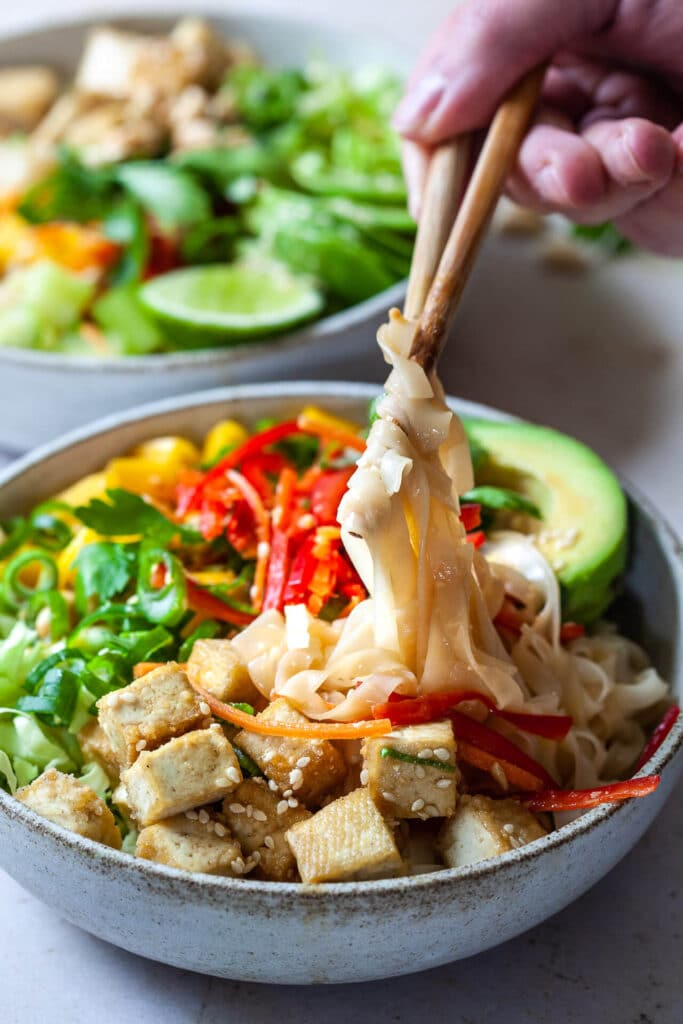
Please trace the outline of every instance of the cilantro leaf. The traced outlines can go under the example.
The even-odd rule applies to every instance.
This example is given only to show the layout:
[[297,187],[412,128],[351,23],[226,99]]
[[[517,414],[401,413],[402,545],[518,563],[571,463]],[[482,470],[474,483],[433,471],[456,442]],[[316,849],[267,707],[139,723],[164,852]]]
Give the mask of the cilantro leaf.
[[102,602],[122,593],[132,578],[136,562],[135,550],[113,542],[95,542],[84,547],[77,556],[75,563],[77,570],[76,589],[79,603],[83,608],[87,607],[88,599],[96,595]]
[[75,508],[74,513],[83,524],[105,536],[140,536],[157,541],[160,545],[167,545],[177,536],[187,543],[200,543],[203,539],[199,533],[191,528],[171,521],[152,505],[139,496],[123,489],[115,488],[106,490],[107,501],[93,498],[88,505]]

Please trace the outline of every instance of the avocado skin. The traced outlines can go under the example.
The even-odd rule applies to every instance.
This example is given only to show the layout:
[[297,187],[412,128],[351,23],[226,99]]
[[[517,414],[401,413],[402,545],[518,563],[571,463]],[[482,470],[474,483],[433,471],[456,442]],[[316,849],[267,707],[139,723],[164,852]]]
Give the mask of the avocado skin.
[[[527,493],[542,508],[544,528],[552,530],[554,519],[552,508],[562,508],[562,494],[548,483],[549,469],[568,483],[567,497],[580,496],[584,485],[590,497],[582,519],[571,522],[591,542],[582,544],[578,552],[571,547],[561,552],[561,561],[566,564],[556,573],[560,584],[564,619],[587,624],[601,617],[615,598],[620,577],[626,566],[628,550],[628,530],[626,498],[616,477],[596,453],[580,442],[557,431],[525,422],[500,422],[464,417],[463,422],[470,444],[476,452],[475,469],[476,482],[511,486],[510,476],[517,474],[520,492]],[[604,519],[602,532],[595,533],[595,524]],[[544,492],[547,500],[538,499]]]

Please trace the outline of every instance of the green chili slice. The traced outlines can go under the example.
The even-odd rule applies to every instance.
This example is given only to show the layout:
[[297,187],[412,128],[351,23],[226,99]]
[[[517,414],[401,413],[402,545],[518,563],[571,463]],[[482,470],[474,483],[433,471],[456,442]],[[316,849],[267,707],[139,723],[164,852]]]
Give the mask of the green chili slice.
[[0,535],[3,539],[0,543],[0,560],[7,558],[26,540],[30,533],[30,526],[27,520],[23,517],[18,516],[10,519],[1,525],[0,530]]
[[[150,622],[171,626],[177,625],[186,610],[186,587],[183,569],[178,559],[159,545],[151,542],[143,542],[140,547],[138,562],[137,596],[140,610]],[[154,575],[163,567],[163,582],[160,587],[155,585]]]
[[[15,556],[6,567],[3,581],[6,594],[21,604],[38,592],[54,590],[57,586],[58,580],[58,569],[55,561],[50,555],[43,551],[31,548]],[[21,577],[28,567],[33,565],[39,568],[37,583],[32,587],[22,582]]]
[[30,515],[30,527],[34,541],[42,547],[54,551],[60,551],[69,543],[73,536],[73,531],[58,513],[73,515],[73,511],[70,506],[65,503],[56,501],[47,501],[36,507]]

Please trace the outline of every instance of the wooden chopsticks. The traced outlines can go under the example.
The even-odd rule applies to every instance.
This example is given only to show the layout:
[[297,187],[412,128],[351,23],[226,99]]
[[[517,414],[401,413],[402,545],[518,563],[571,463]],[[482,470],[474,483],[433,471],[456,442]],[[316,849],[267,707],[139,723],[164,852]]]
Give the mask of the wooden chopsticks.
[[[454,223],[453,216],[467,162],[468,144],[463,141],[449,143],[439,148],[432,159],[410,277],[405,309],[406,316],[419,317],[419,326],[409,355],[429,373],[433,370],[447,337],[448,327],[458,305],[491,217],[524,136],[539,95],[545,71],[544,65],[527,74],[508,94],[496,112]],[[437,173],[442,174],[443,182],[437,181]]]

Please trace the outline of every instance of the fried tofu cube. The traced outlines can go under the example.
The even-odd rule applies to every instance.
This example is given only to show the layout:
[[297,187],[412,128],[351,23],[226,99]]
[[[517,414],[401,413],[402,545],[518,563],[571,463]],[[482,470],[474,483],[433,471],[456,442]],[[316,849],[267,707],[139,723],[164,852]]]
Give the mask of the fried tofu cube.
[[78,739],[81,749],[87,761],[94,761],[100,765],[114,785],[118,784],[120,773],[119,764],[113,746],[97,719],[91,719],[79,732]]
[[146,674],[126,687],[106,695],[97,702],[100,724],[111,744],[117,761],[122,769],[130,767],[136,760],[141,752],[154,750],[169,740],[195,729],[206,727],[210,721],[210,708],[201,702],[189,684],[186,674],[174,663],[168,663]]
[[240,784],[242,777],[236,756],[220,725],[195,731],[171,740],[155,751],[142,753],[135,763],[121,775],[128,802],[137,825],[143,827],[188,810],[220,800]]
[[[449,817],[455,812],[458,775],[455,760],[456,746],[451,724],[447,720],[395,729],[389,736],[366,740],[363,747],[363,778],[376,805],[383,814],[396,818],[418,818]],[[444,767],[435,766],[434,762],[441,762]]]
[[56,98],[59,88],[59,78],[51,68],[43,66],[19,66],[0,68],[0,121],[7,124],[10,130],[27,132],[34,128]]
[[290,881],[296,878],[296,862],[285,836],[286,830],[298,822],[310,818],[310,812],[300,805],[293,808],[278,794],[272,791],[263,779],[246,779],[223,801],[223,818],[247,855],[259,854],[259,863],[254,876],[275,881]]
[[460,867],[498,856],[542,837],[547,832],[535,816],[514,799],[493,799],[483,795],[462,796],[454,816],[445,823],[439,838],[438,846],[448,867]]
[[[235,738],[235,744],[252,758],[268,778],[273,780],[284,794],[290,791],[301,803],[318,804],[323,796],[342,783],[346,774],[346,765],[341,752],[328,741],[264,736],[243,729]],[[272,702],[257,718],[262,721],[295,725],[307,723],[308,719],[293,707],[285,699],[281,698]]]
[[231,836],[227,828],[208,815],[204,816],[180,814],[143,829],[138,836],[135,853],[136,857],[188,871],[223,876],[235,877],[244,873],[244,861],[239,843]]
[[391,831],[375,805],[367,789],[363,787],[330,803],[307,820],[298,823],[287,831],[286,838],[295,857],[302,882],[309,883],[373,879],[393,875],[401,870],[402,861]]
[[96,95],[123,98],[129,96],[133,88],[135,70],[148,54],[163,44],[159,38],[130,33],[106,26],[100,26],[90,32],[86,40],[81,59],[76,75],[75,84],[79,91]]
[[103,800],[88,787],[70,775],[63,774],[55,769],[49,769],[29,785],[18,790],[15,797],[40,815],[54,823],[80,835],[116,849],[121,849],[122,838],[112,813]]
[[198,685],[223,702],[247,702],[253,705],[261,700],[261,695],[252,682],[247,669],[231,641],[223,639],[200,639],[195,642],[188,663],[187,674],[192,684]]

